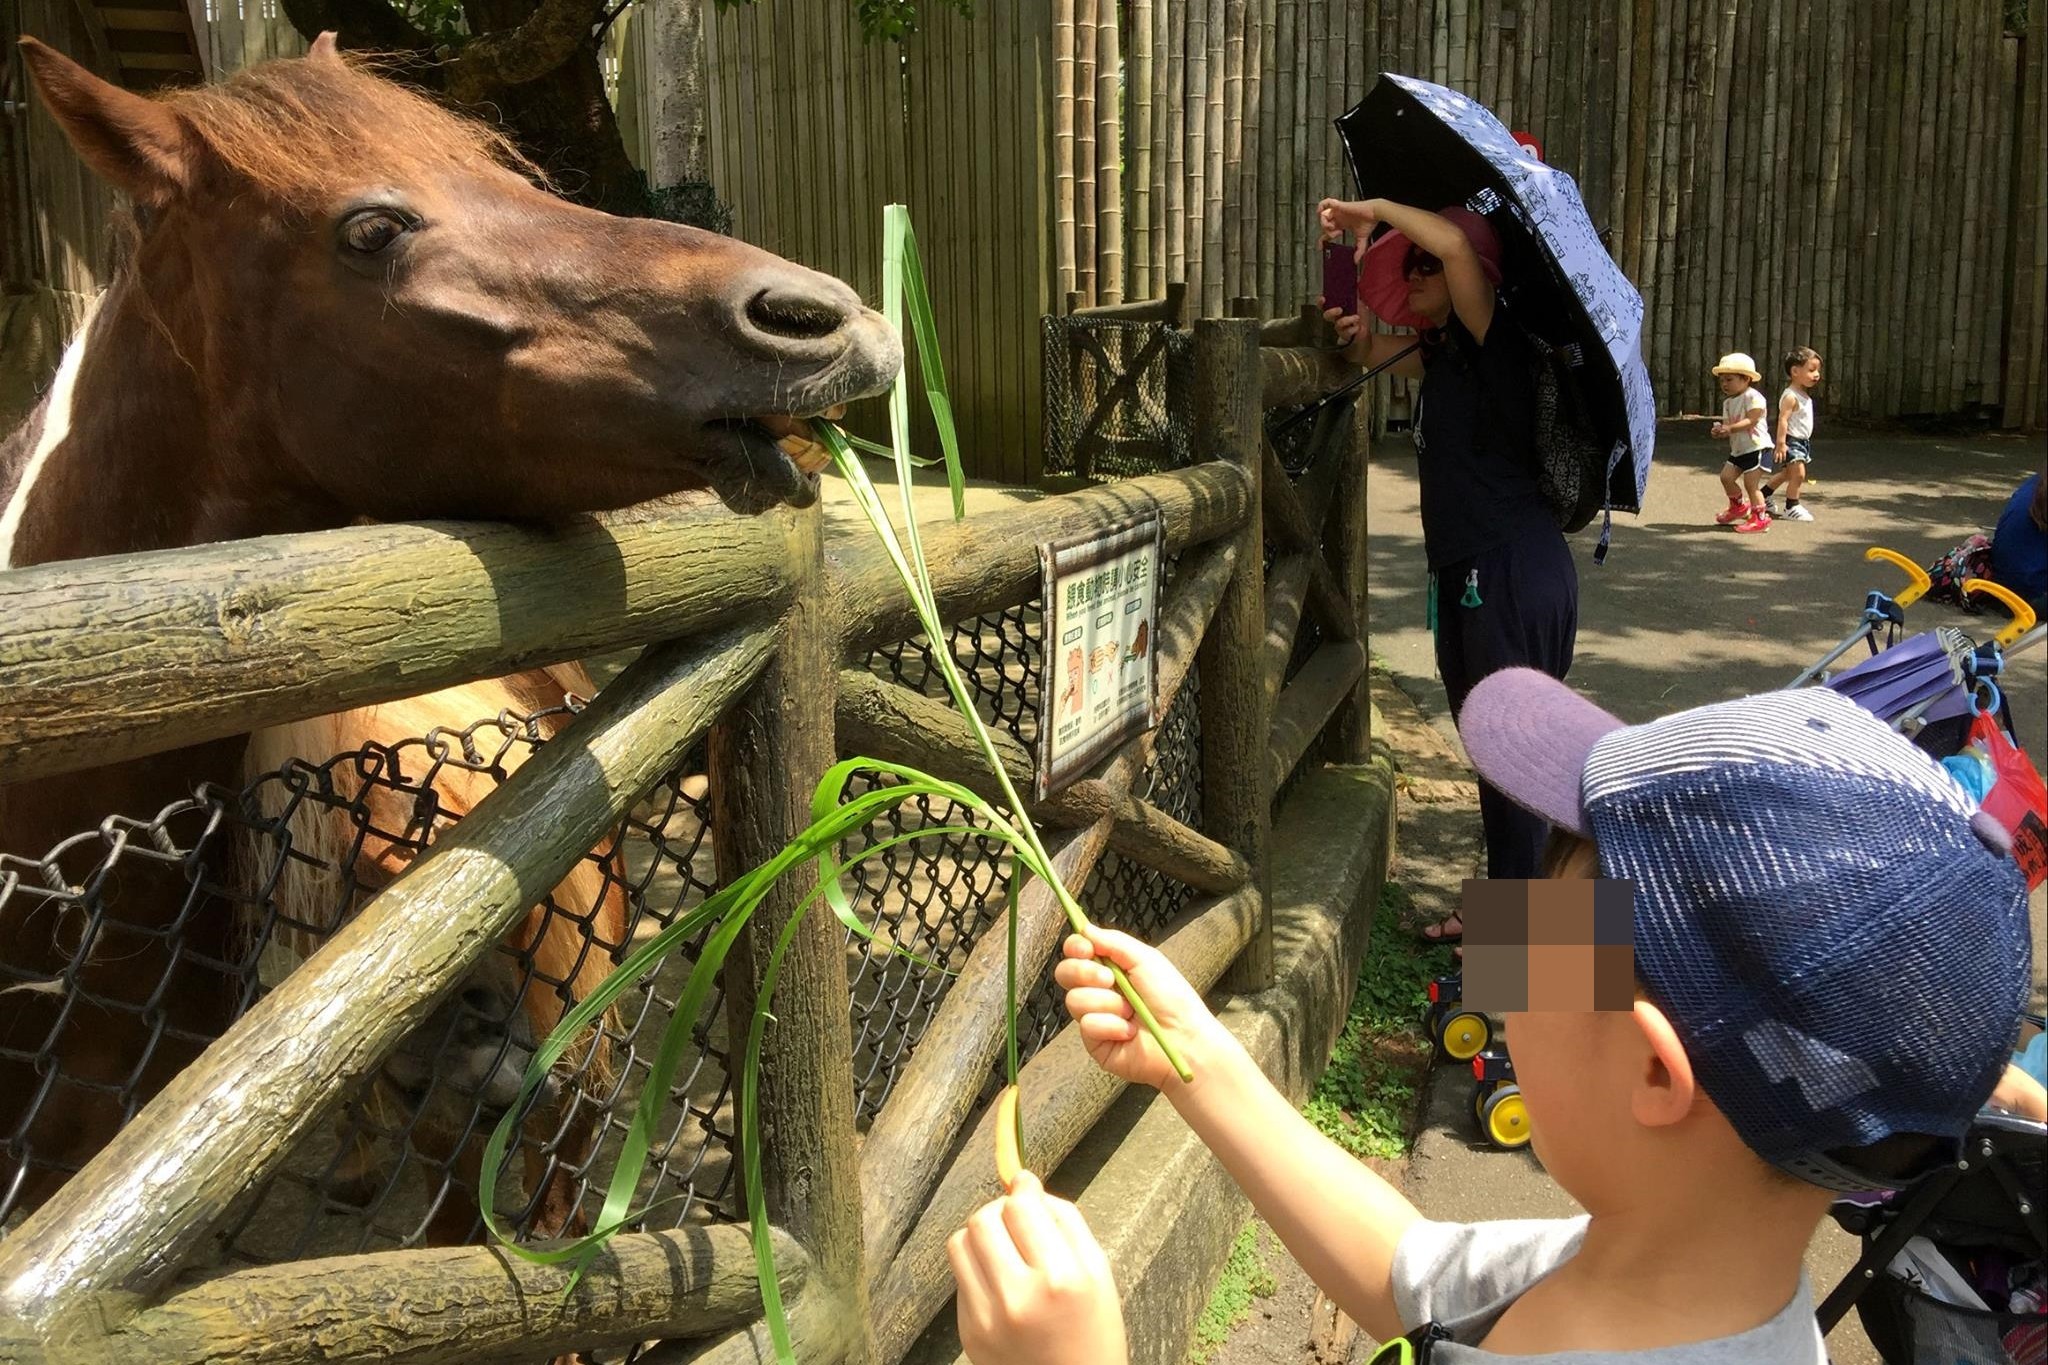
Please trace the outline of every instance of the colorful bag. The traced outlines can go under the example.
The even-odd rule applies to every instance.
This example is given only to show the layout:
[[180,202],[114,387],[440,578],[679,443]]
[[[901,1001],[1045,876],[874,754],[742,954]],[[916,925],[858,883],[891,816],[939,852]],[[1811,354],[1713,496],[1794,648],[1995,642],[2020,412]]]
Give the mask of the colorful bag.
[[1981,809],[1991,816],[2012,837],[2014,857],[2026,874],[2030,890],[2048,880],[2048,787],[2025,753],[2014,745],[1989,712],[1979,712],[1972,722],[1968,742],[1969,750],[1980,753],[1993,769],[1994,781],[1981,803]]
[[1925,595],[1929,600],[1942,602],[1974,615],[1982,612],[1984,606],[1963,591],[1966,579],[1990,577],[1992,539],[1982,534],[1974,534],[1926,569],[1932,583]]

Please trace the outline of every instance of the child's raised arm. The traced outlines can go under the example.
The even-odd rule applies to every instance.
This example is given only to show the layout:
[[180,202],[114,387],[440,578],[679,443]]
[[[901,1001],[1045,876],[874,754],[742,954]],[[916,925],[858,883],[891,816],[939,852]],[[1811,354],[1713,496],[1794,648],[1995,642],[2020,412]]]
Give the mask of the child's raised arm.
[[[1054,978],[1067,990],[1067,1006],[1096,1062],[1114,1074],[1161,1089],[1184,1119],[1217,1157],[1315,1283],[1361,1326],[1383,1340],[1404,1331],[1393,1300],[1391,1273],[1394,1252],[1402,1236],[1422,1216],[1400,1192],[1317,1131],[1279,1092],[1162,953],[1124,934],[1096,928],[1091,939],[1070,937]],[[1195,1079],[1182,1084],[1134,1019],[1097,956],[1121,966],[1187,1059]]]

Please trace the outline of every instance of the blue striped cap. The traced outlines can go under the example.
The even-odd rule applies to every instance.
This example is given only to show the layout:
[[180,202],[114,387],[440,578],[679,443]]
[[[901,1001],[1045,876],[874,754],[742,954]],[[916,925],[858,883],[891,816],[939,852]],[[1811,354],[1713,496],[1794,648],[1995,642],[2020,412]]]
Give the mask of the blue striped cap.
[[[2024,877],[1961,787],[1932,759],[1860,706],[1822,689],[1742,697],[1627,728],[1609,717],[1586,744],[1556,743],[1553,764],[1577,765],[1580,808],[1572,824],[1596,840],[1603,876],[1633,881],[1636,973],[1679,1034],[1702,1085],[1752,1150],[1782,1169],[1831,1189],[1867,1189],[1898,1183],[1853,1172],[1825,1154],[1907,1132],[1959,1139],[2001,1073],[2029,989],[2031,948]],[[1515,799],[1550,716],[1563,722],[1549,733],[1587,734],[1586,703],[1558,681],[1517,669],[1521,676],[1490,692],[1482,681],[1460,715],[1461,734],[1476,720],[1480,742],[1469,750],[1481,774]],[[1532,792],[1555,792],[1556,770]],[[1513,754],[1497,775],[1487,759]]]

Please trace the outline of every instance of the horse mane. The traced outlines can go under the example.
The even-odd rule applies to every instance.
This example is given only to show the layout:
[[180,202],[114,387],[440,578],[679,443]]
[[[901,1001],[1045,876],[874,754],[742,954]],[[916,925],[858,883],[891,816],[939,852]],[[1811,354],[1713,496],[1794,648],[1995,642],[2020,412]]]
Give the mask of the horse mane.
[[221,83],[169,93],[160,98],[182,116],[214,156],[239,180],[288,202],[316,201],[353,186],[368,170],[437,172],[491,163],[542,185],[546,179],[503,133],[480,120],[451,109],[380,74],[375,63],[355,56],[339,59],[273,59],[242,69]]

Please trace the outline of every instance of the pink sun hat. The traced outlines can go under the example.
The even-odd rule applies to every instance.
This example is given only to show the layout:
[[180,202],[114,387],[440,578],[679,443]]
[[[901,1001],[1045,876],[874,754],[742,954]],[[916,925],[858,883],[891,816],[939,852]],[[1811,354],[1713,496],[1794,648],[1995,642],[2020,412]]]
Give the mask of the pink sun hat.
[[[1404,267],[1411,240],[1404,234],[1391,228],[1370,243],[1362,265],[1359,290],[1361,300],[1382,320],[1392,326],[1424,330],[1432,325],[1431,321],[1410,311],[1407,305],[1408,291]],[[1440,215],[1458,227],[1472,245],[1489,281],[1497,285],[1502,281],[1500,240],[1486,218],[1459,205],[1440,209]]]

